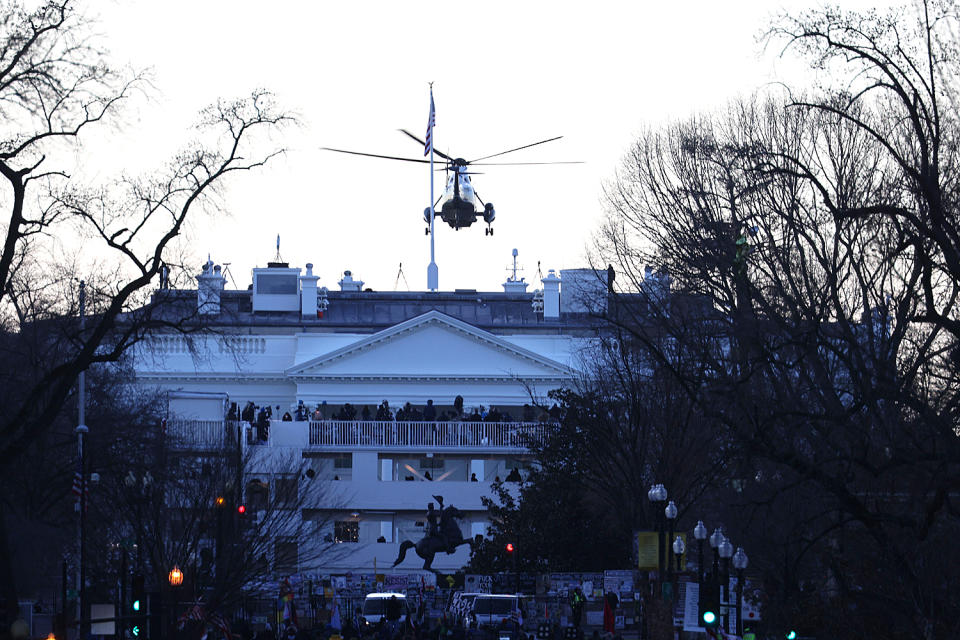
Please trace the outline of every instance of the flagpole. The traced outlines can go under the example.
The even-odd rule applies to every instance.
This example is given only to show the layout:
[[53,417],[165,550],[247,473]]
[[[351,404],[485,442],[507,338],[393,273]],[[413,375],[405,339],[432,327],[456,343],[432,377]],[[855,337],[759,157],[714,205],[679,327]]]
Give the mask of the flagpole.
[[[85,373],[82,369],[78,375],[78,424],[75,430],[78,438],[78,465],[80,473],[79,519],[78,562],[77,588],[79,613],[78,617],[79,625],[79,638],[85,638],[88,630],[87,601],[87,595],[85,586],[86,526],[87,492],[87,477],[85,461],[84,435],[88,432],[88,428],[85,424]],[[83,339],[83,331],[85,327],[85,283],[82,279],[79,284],[79,324],[81,332],[81,344]]]
[[432,82],[430,83],[430,113],[428,125],[428,131],[430,151],[430,198],[429,202],[430,210],[430,263],[428,266],[428,289],[431,291],[438,291],[438,267],[435,261],[434,220],[435,216],[434,201],[434,147],[432,135],[433,123],[435,110],[432,92]]

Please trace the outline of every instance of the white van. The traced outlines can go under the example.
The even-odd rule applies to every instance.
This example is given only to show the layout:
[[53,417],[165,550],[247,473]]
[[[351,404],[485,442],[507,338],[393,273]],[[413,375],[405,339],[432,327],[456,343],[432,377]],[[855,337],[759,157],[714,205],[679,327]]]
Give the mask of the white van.
[[527,617],[525,609],[525,602],[523,596],[504,594],[483,594],[474,597],[470,621],[481,628],[498,627],[509,620],[525,621]]
[[402,623],[406,622],[409,611],[406,595],[402,593],[390,592],[369,593],[365,598],[362,610],[362,615],[367,625],[375,625],[386,618],[391,599],[396,598],[400,608],[400,617],[399,621]]

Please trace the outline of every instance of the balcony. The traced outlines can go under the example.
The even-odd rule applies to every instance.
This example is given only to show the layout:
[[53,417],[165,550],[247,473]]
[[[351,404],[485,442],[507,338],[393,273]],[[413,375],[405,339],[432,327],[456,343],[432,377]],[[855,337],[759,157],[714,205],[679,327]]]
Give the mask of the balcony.
[[345,421],[327,420],[309,422],[309,448],[328,450],[409,450],[413,449],[434,451],[453,450],[482,451],[491,450],[520,453],[527,452],[530,442],[542,442],[546,432],[546,425],[539,423],[517,422],[502,422],[494,423],[472,422]]
[[324,451],[372,450],[381,451],[436,451],[526,453],[530,443],[543,441],[550,424],[527,422],[501,422],[495,423],[471,422],[345,421],[334,420],[285,422],[272,420],[264,440],[259,439],[257,429],[244,422],[216,420],[170,419],[165,424],[166,437],[172,448],[191,451],[217,451],[236,444],[236,435],[240,432],[243,445],[261,447],[296,447],[307,450]]

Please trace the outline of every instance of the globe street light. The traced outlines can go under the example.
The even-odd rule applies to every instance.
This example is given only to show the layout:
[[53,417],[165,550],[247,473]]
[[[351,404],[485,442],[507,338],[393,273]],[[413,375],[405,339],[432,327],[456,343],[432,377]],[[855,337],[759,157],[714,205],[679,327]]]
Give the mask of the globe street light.
[[[665,508],[664,512],[668,525],[668,541],[673,541],[674,537],[674,525],[678,512],[675,502],[671,500]],[[668,571],[671,575],[671,582],[672,580],[672,574],[675,568],[674,559],[674,553],[672,547],[668,551],[668,561],[667,563]]]
[[664,512],[659,506],[667,500],[667,491],[663,484],[656,484],[651,486],[648,492],[648,498],[654,505],[654,511],[656,515],[658,536],[658,581],[663,584],[665,557],[665,536],[663,518],[664,520]]
[[[721,580],[722,600],[725,604],[729,605],[730,597],[729,591],[730,569],[730,560],[733,553],[733,546],[725,536],[718,548],[718,551],[723,563],[723,568]],[[729,632],[728,616],[729,606],[724,609],[724,630]]]
[[673,543],[672,548],[674,554],[676,558],[676,566],[677,570],[680,570],[682,563],[682,557],[687,549],[683,538],[679,535],[677,535]]
[[722,529],[718,527],[709,538],[709,543],[713,551],[713,567],[712,574],[715,579],[719,577],[719,552],[718,548],[724,539]]
[[702,520],[699,520],[693,532],[698,545],[698,584],[702,586],[704,578],[704,559],[703,554],[704,542],[707,536],[707,529]]
[[737,582],[736,589],[736,631],[737,635],[742,637],[743,633],[742,610],[744,571],[748,564],[748,558],[741,546],[738,548],[732,559],[734,568],[736,569]]
[[168,580],[170,585],[176,587],[182,585],[184,577],[182,572],[179,567],[175,565],[168,575]]

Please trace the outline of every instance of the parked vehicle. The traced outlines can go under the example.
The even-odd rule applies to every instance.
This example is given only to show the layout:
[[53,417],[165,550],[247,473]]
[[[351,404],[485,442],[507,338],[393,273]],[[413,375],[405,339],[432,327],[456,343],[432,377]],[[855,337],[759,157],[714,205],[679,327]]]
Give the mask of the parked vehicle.
[[500,594],[481,594],[474,598],[473,605],[469,619],[469,623],[474,623],[481,628],[502,628],[515,625],[517,629],[522,628],[524,621],[528,618],[526,610],[526,598],[518,595]]
[[381,620],[389,619],[390,606],[398,606],[399,623],[405,623],[409,614],[409,606],[405,594],[394,592],[378,592],[368,594],[365,598],[362,610],[362,615],[367,625],[377,625]]

